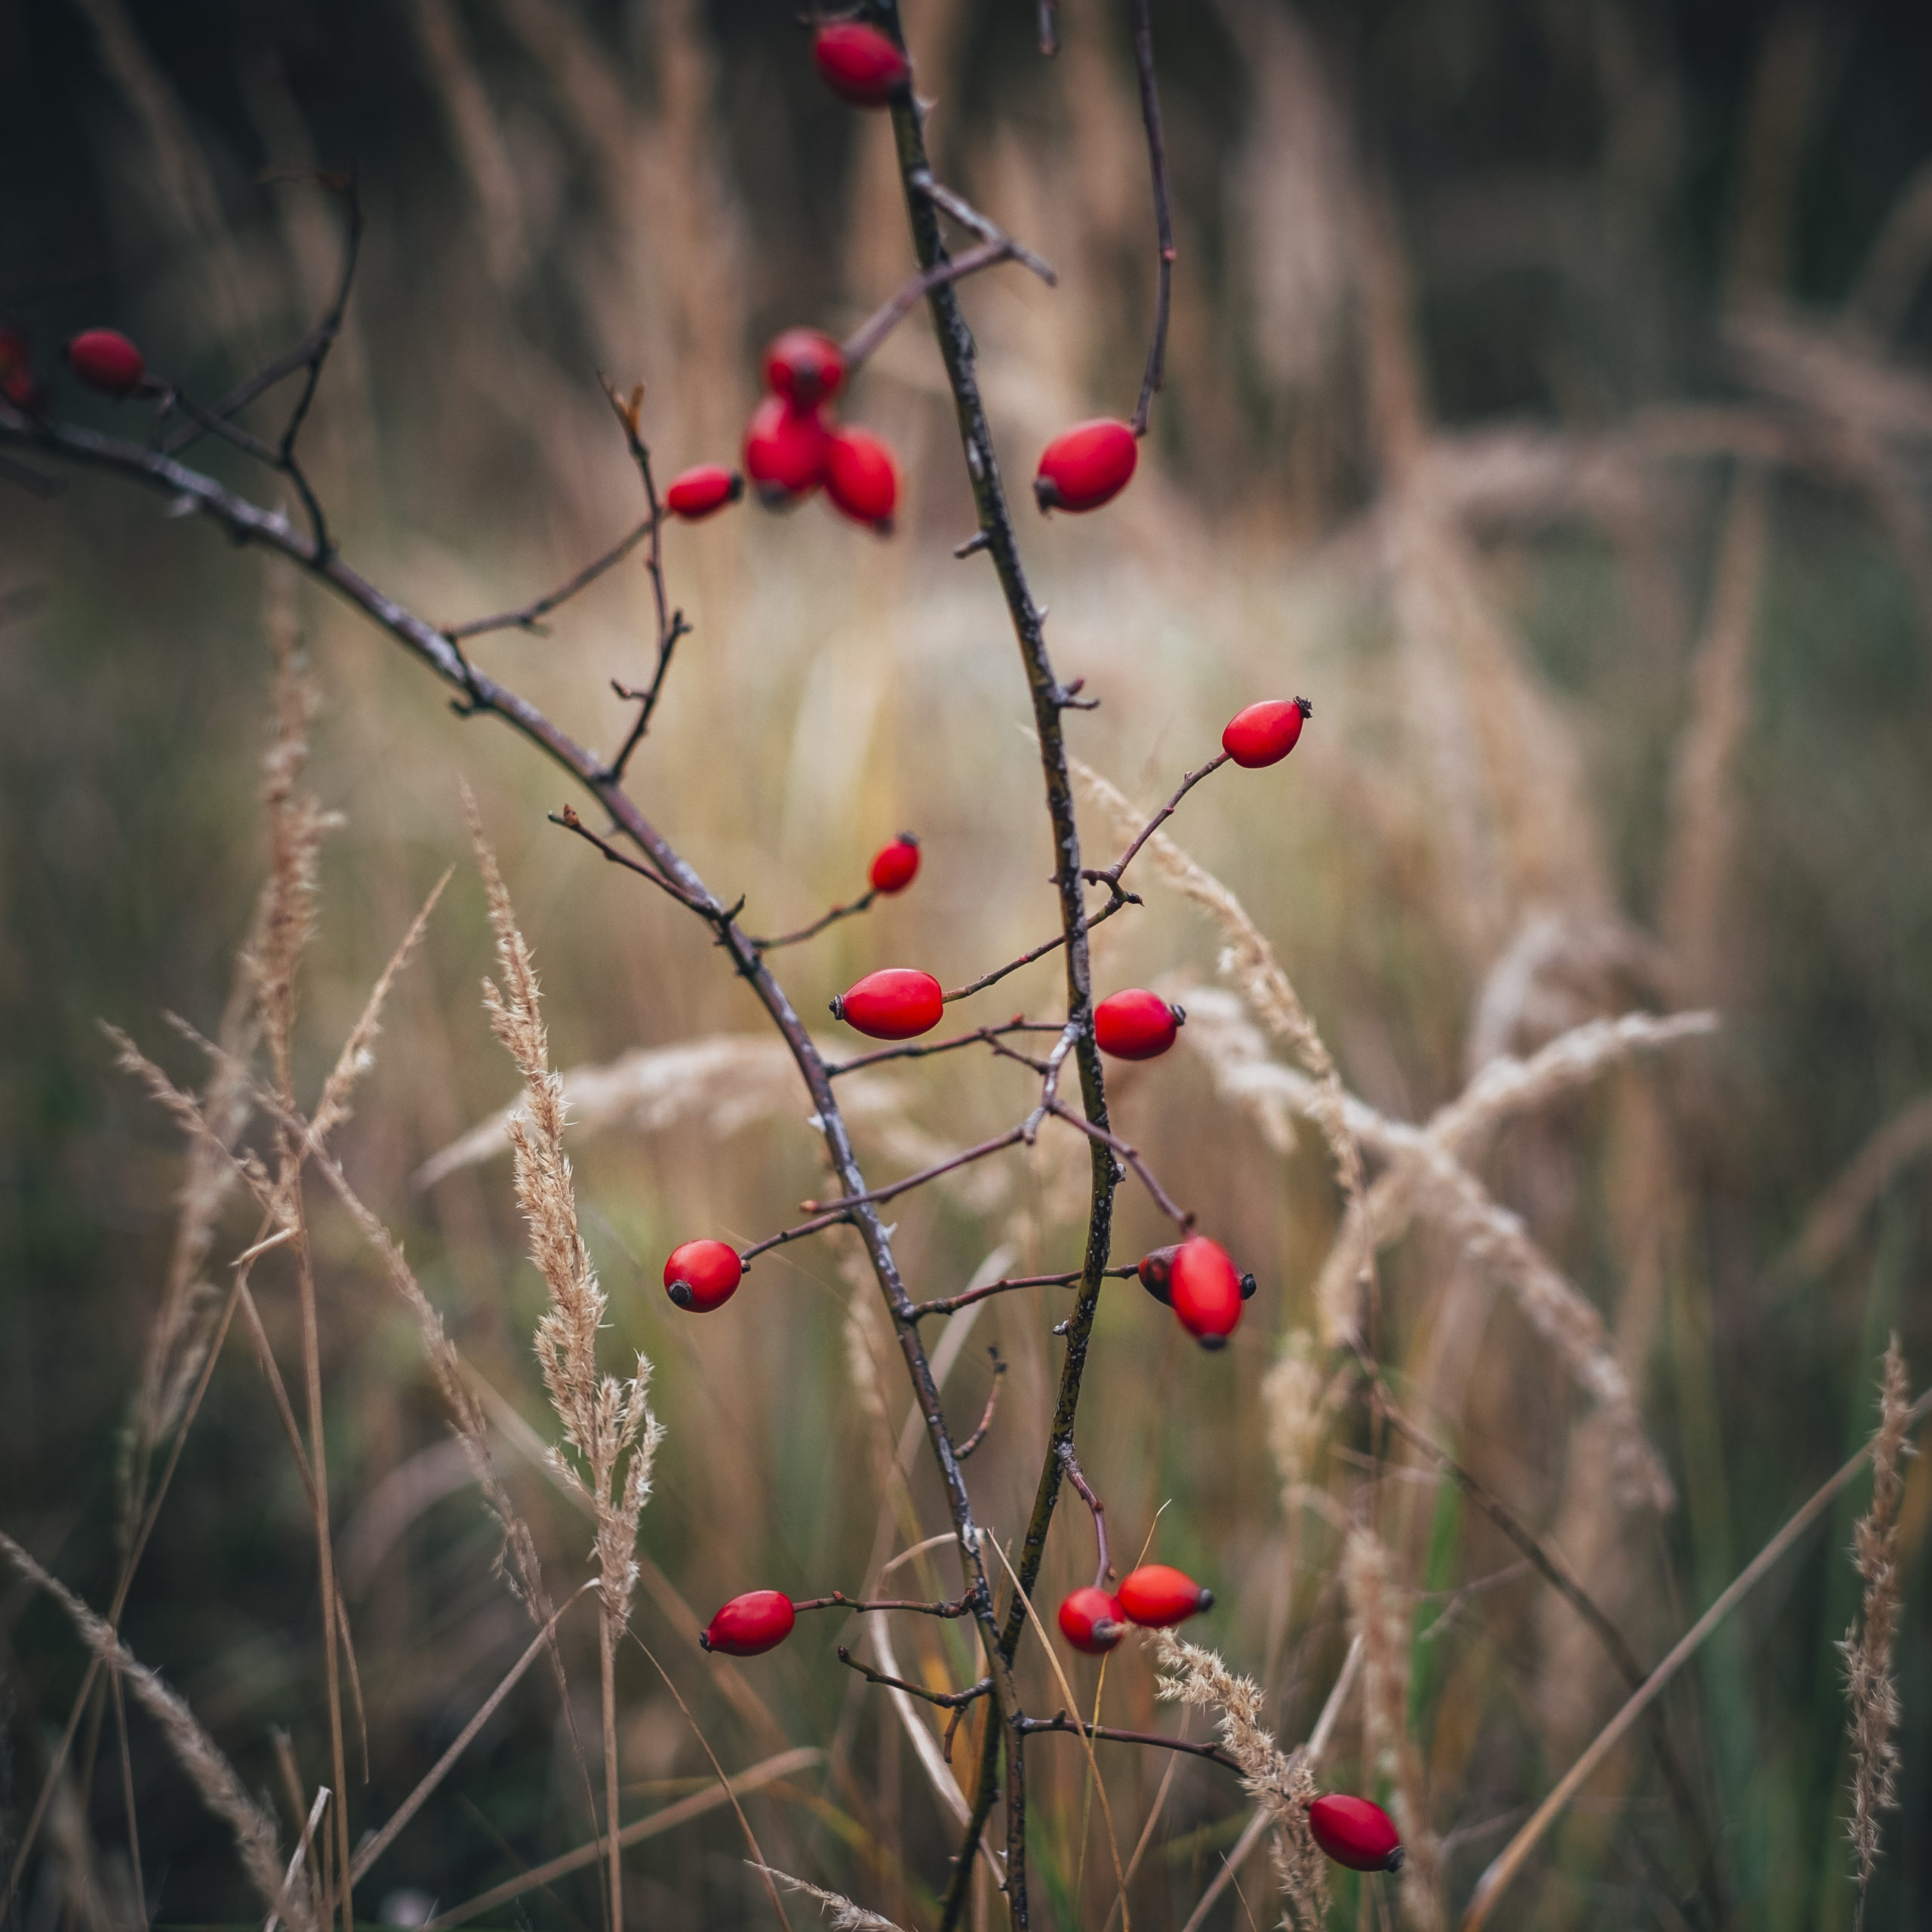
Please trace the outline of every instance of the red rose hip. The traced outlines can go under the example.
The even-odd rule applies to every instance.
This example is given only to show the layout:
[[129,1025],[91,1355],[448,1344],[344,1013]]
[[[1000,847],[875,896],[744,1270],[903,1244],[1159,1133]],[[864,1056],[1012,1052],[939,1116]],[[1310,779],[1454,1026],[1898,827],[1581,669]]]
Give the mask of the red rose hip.
[[1178,1254],[1180,1244],[1173,1244],[1150,1251],[1137,1264],[1137,1275],[1142,1286],[1161,1305],[1171,1306],[1171,1269],[1174,1257]]
[[795,1612],[792,1601],[781,1592],[762,1589],[740,1595],[721,1606],[697,1640],[705,1651],[737,1657],[755,1656],[775,1647],[789,1635],[795,1623]]
[[1262,768],[1280,761],[1292,751],[1298,740],[1305,720],[1312,714],[1310,701],[1299,697],[1291,700],[1267,700],[1248,706],[1236,715],[1223,730],[1223,749],[1236,764],[1245,768]]
[[719,464],[707,464],[687,469],[672,480],[665,493],[665,507],[673,515],[685,521],[697,521],[742,498],[745,483],[741,474]]
[[911,883],[918,871],[921,857],[918,839],[910,832],[901,832],[874,856],[869,872],[869,884],[875,891],[890,895],[900,892]]
[[140,385],[146,370],[142,353],[128,338],[115,331],[94,328],[76,336],[66,345],[66,358],[76,377],[86,386],[100,394],[114,398],[126,397]]
[[815,410],[799,408],[782,395],[764,398],[755,410],[747,428],[743,452],[745,468],[761,500],[769,509],[783,506],[807,494],[823,481],[829,437]]
[[1177,1569],[1164,1564],[1149,1564],[1136,1569],[1121,1581],[1116,1600],[1131,1623],[1149,1628],[1171,1627],[1213,1606],[1213,1595]]
[[889,534],[898,492],[898,472],[892,451],[883,440],[862,429],[844,429],[831,434],[828,441],[824,478],[828,497],[840,512],[854,521],[869,525],[882,534]]
[[1171,1305],[1183,1327],[1206,1349],[1219,1350],[1240,1320],[1243,1301],[1247,1298],[1243,1278],[1223,1249],[1211,1238],[1195,1235],[1181,1244],[1173,1257],[1168,1275]]
[[1148,1060],[1165,1053],[1174,1043],[1179,1026],[1185,1021],[1185,1011],[1145,989],[1134,989],[1117,992],[1100,1002],[1094,1012],[1095,1040],[1102,1050],[1115,1057],[1133,1060]]
[[1309,1808],[1309,1823],[1312,1835],[1324,1854],[1337,1863],[1358,1871],[1397,1871],[1404,1862],[1405,1853],[1392,1820],[1380,1807],[1362,1797],[1331,1793],[1314,1799]]
[[929,1031],[940,1018],[944,1002],[940,983],[930,974],[914,968],[888,968],[869,974],[830,1004],[833,1015],[869,1037],[888,1040],[909,1039]]
[[728,1244],[710,1239],[700,1239],[681,1244],[669,1256],[663,1270],[663,1284],[672,1302],[685,1312],[703,1313],[714,1310],[731,1298],[741,1281],[743,1266],[737,1251]]
[[832,91],[850,104],[863,107],[887,106],[909,81],[911,69],[905,54],[888,37],[875,29],[855,21],[831,22],[819,29],[814,38],[811,53],[820,73]]
[[841,387],[845,372],[844,355],[838,343],[822,331],[803,327],[786,330],[772,340],[764,352],[762,374],[768,391],[787,398],[801,408],[809,408],[829,398]]
[[1088,512],[1104,505],[1121,491],[1135,473],[1139,445],[1129,425],[1112,419],[1096,419],[1072,426],[1051,441],[1041,455],[1032,489],[1042,513],[1057,509],[1074,512]]
[[1076,1649],[1088,1655],[1104,1655],[1115,1647],[1125,1633],[1128,1623],[1119,1601],[1099,1587],[1088,1586],[1075,1590],[1060,1604],[1057,1618],[1063,1636]]

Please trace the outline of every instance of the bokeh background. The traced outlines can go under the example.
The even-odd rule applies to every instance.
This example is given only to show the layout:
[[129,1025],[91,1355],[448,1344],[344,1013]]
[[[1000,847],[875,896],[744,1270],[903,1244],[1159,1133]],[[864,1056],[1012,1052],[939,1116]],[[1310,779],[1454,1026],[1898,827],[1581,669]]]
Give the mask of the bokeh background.
[[[1626,1510],[1568,1379],[1509,1298],[1426,1222],[1386,1252],[1382,1352],[1469,1461],[1589,1583],[1647,1664],[1868,1431],[1889,1330],[1932,1369],[1932,18],[1909,6],[1380,0],[1156,4],[1180,257],[1168,382],[1133,489],[1104,515],[1023,527],[1061,675],[1103,700],[1070,722],[1074,749],[1139,800],[1161,797],[1238,704],[1306,692],[1315,721],[1290,764],[1191,798],[1181,841],[1244,898],[1281,955],[1352,1090],[1394,1117],[1424,1121],[1491,1054],[1632,1008],[1714,1006],[1722,1030],[1511,1124],[1481,1172],[1601,1312],[1672,1475],[1675,1506]],[[352,164],[368,214],[355,298],[304,441],[345,552],[438,621],[523,601],[611,543],[640,509],[598,382],[646,383],[660,472],[730,457],[755,395],[757,349],[777,327],[842,331],[909,272],[884,123],[820,88],[789,8],[475,0],[17,0],[0,10],[0,307],[45,357],[73,330],[112,322],[205,397],[296,338],[329,298],[340,223],[307,177]],[[111,1595],[118,1448],[160,1295],[182,1150],[96,1023],[128,1026],[186,1081],[203,1073],[162,1016],[212,1029],[265,863],[256,801],[272,666],[263,562],[90,477],[46,498],[0,483],[0,1524],[97,1604]],[[846,408],[899,451],[906,489],[899,531],[881,543],[822,506],[672,530],[671,593],[694,623],[635,789],[646,808],[755,929],[801,923],[904,825],[924,841],[915,888],[783,957],[801,1011],[876,964],[927,964],[951,984],[1046,936],[1050,862],[1020,667],[989,571],[950,547],[973,527],[942,371],[921,317],[879,354]],[[697,1651],[694,1627],[719,1599],[768,1584],[804,1595],[863,1580],[869,1555],[940,1526],[922,1470],[895,1483],[878,1453],[904,1393],[833,1245],[800,1244],[762,1263],[724,1313],[678,1318],[656,1286],[662,1256],[697,1233],[756,1238],[818,1189],[803,1097],[727,1061],[577,1152],[587,1229],[622,1347],[648,1352],[666,1438],[638,1627],[728,1766],[814,1744],[828,1757],[746,1799],[773,1863],[927,1924],[952,1835],[889,1709],[829,1655],[832,1631],[728,1672]],[[402,1238],[463,1351],[547,1440],[529,1340],[540,1289],[500,1157],[417,1184],[420,1164],[513,1096],[476,984],[488,962],[457,782],[467,777],[525,922],[563,1066],[754,1033],[759,1017],[700,930],[546,823],[561,781],[303,587],[294,608],[324,708],[311,781],[346,826],[330,841],[300,1043],[310,1092],[423,893],[457,865],[421,955],[398,989],[343,1153]],[[1227,1355],[1203,1358],[1131,1283],[1111,1293],[1083,1407],[1082,1453],[1130,1554],[1152,1536],[1221,1601],[1202,1630],[1303,1736],[1340,1657],[1334,1540],[1318,1512],[1284,1516],[1259,1383],[1310,1296],[1337,1225],[1333,1177],[1315,1137],[1283,1149],[1217,1091],[1197,1052],[1123,1075],[1116,1105],[1154,1163],[1263,1287]],[[1014,486],[1069,420],[1127,412],[1151,304],[1152,223],[1124,8],[1061,0],[1063,51],[1044,61],[1032,8],[911,0],[907,28],[945,177],[1058,266],[1056,291],[1015,268],[967,289],[995,429]],[[525,1640],[413,1329],[352,1232],[319,1206],[331,1491],[368,1709],[355,1828],[379,1822]],[[1429,1483],[1383,1469],[1345,1410],[1316,1460],[1339,1504],[1377,1490],[1421,1624],[1476,1580],[1440,1635],[1417,1642],[1413,1727],[1459,1909],[1476,1875],[1620,1697],[1599,1652],[1510,1551]],[[260,1371],[238,1329],[214,1377],[124,1624],[283,1812],[273,1731],[314,1783],[327,1760],[308,1513]],[[1844,1704],[1835,1641],[1857,1595],[1844,1552],[1861,1490],[1746,1603],[1669,1700],[1738,1923],[1846,1926]],[[363,1913],[447,1906],[591,1835],[552,1684],[534,1672],[365,1889]],[[1691,1834],[1651,1761],[1625,1750],[1544,1844],[1503,1921],[1547,1927],[1709,1923]],[[1072,1265],[1084,1157],[1044,1137],[973,1183],[908,1202],[899,1241],[916,1293],[962,1287],[989,1256]],[[626,566],[560,613],[548,635],[494,637],[476,654],[586,742],[610,744],[625,715],[608,680],[646,665],[649,592]],[[983,1311],[948,1398],[969,1427],[987,1389],[986,1344],[1012,1364],[993,1439],[971,1466],[982,1520],[1011,1535],[1023,1520],[1057,1367],[1054,1291]],[[1905,1499],[1902,1809],[1870,1922],[1932,1921],[1932,1462]],[[11,1577],[0,1581],[0,1847],[11,1848],[78,1683],[82,1657],[59,1617]],[[245,1913],[224,1836],[134,1718],[141,1900],[164,1923]],[[17,1908],[33,1932],[83,1922],[91,1883],[137,1916],[120,1777],[103,1748],[64,1785]],[[999,1130],[1025,1103],[1026,1076],[958,1058],[880,1082],[860,1122],[882,1174]],[[767,1914],[729,1810],[716,1809],[633,1854],[638,1922],[724,1925]],[[1077,1750],[1048,1740],[1032,1756],[1043,1918],[1099,1926],[1114,1897]],[[1183,1765],[1132,1893],[1137,1923],[1180,1925],[1241,1822],[1219,1773]],[[635,1652],[623,1683],[626,1817],[711,1782],[678,1703]],[[1097,943],[1103,982],[1214,986],[1218,935],[1158,884]],[[560,1583],[574,1583],[588,1533],[515,1449],[504,1463]],[[1138,1753],[1103,1759],[1125,1855],[1164,1770]],[[486,1922],[590,1924],[588,1873]],[[1106,1711],[1167,1723],[1131,1651],[1112,1660]],[[901,1664],[952,1680],[967,1661],[928,1629],[900,1630]],[[1050,1594],[1085,1580],[1088,1527],[1062,1517]],[[297,1361],[290,1284],[257,1279],[285,1372]],[[571,1641],[578,1730],[596,1730],[587,1621]],[[1261,1861],[1211,1921],[1266,1922]],[[986,997],[1051,1011],[1051,961]],[[115,411],[54,373],[57,405],[111,427]],[[1160,1238],[1131,1189],[1118,1252]],[[1356,1775],[1360,1729],[1344,1721],[1334,1772]]]

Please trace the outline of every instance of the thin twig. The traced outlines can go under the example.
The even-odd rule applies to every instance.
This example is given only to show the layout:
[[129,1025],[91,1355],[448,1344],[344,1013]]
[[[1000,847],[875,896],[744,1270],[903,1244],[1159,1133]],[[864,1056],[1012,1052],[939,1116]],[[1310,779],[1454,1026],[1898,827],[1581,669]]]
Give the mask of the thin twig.
[[653,867],[634,858],[586,826],[573,808],[566,804],[558,812],[546,814],[550,822],[572,831],[598,850],[607,860],[648,879],[679,903],[708,918],[712,916],[712,909],[693,898]]
[[[913,1318],[951,1313],[990,1297],[1015,1290],[1033,1287],[1073,1285],[1084,1279],[1084,1270],[1075,1269],[1054,1273],[1004,1278],[953,1296],[913,1304],[907,1312]],[[1132,1265],[1101,1269],[1102,1278],[1128,1278],[1137,1274],[1137,1267]]]
[[855,1599],[835,1591],[824,1597],[793,1601],[793,1610],[800,1612],[835,1607],[859,1614],[900,1611],[924,1614],[942,1619],[956,1619],[971,1614],[974,1607],[971,1596],[937,1601],[906,1599]]
[[1171,306],[1173,265],[1175,259],[1171,193],[1152,49],[1150,0],[1134,0],[1134,36],[1143,116],[1147,137],[1158,240],[1157,292],[1153,333],[1141,392],[1131,426],[1137,438],[1146,433],[1153,396],[1161,386]]
[[1103,884],[1119,897],[1119,878],[1149,838],[1155,833],[1194,786],[1229,760],[1231,755],[1224,749],[1200,768],[1186,774],[1178,787],[1134,838],[1120,858],[1111,866],[1101,870],[1086,870],[1082,875],[1089,883]]
[[[943,994],[943,1002],[948,1004],[969,997],[993,985],[1011,974],[1067,944],[1067,935],[1065,931],[974,980]],[[1116,891],[1107,905],[1096,913],[1082,917],[1078,929],[1082,937],[1128,904],[1142,904],[1138,896]]]
[[1026,1735],[1052,1732],[1084,1736],[1097,1741],[1115,1742],[1179,1752],[1201,1758],[1240,1774],[1242,1770],[1238,1761],[1220,1747],[1211,1744],[1198,1744],[1163,1734],[1126,1730],[1084,1723],[1068,1717],[1063,1711],[1051,1718],[1022,1716],[1015,1721],[1014,1727]]
[[1068,1478],[1091,1513],[1097,1542],[1097,1560],[1094,1588],[1103,1590],[1112,1574],[1104,1505],[1085,1478],[1070,1444],[1059,1445],[1059,1457]]
[[1029,1021],[1017,1017],[1013,1020],[998,1025],[982,1028],[937,1042],[909,1044],[881,1049],[843,1061],[827,1063],[826,1072],[833,1078],[853,1071],[896,1060],[926,1057],[983,1042],[990,1042],[1006,1034],[1025,1032],[1057,1032],[1061,1030],[1060,1023],[1051,1021]]
[[986,1438],[994,1420],[1007,1367],[995,1346],[988,1349],[992,1361],[992,1378],[981,1420],[969,1436],[956,1445],[955,1455],[962,1462],[970,1457]]
[[1047,1110],[1118,1155],[1142,1183],[1158,1207],[1186,1233],[1192,1229],[1195,1217],[1191,1211],[1184,1211],[1174,1203],[1146,1165],[1139,1151],[1106,1130],[1099,1127],[1057,1101],[1050,1104]]
[[1010,236],[989,241],[912,277],[840,345],[848,377],[875,352],[898,323],[934,290],[1010,260],[1020,260],[1043,274],[1049,284],[1057,280],[1053,271],[1036,257],[1028,258]]
[[947,1693],[937,1692],[903,1679],[878,1671],[856,1657],[842,1645],[835,1653],[840,1663],[863,1675],[869,1682],[903,1692],[942,1708],[962,1709],[992,1692],[992,1681],[990,1675],[965,1690]]
[[613,548],[584,568],[553,591],[519,608],[445,629],[443,634],[453,643],[497,630],[513,628],[542,635],[541,619],[572,598],[624,559],[657,527],[657,518],[648,516]]
[[[995,243],[1051,287],[1057,285],[1057,273],[1051,266],[933,176],[923,163],[907,171],[904,177],[911,192],[929,202],[987,242]],[[947,285],[944,280],[933,284],[925,292],[929,295]]]
[[877,889],[872,888],[856,900],[835,906],[812,923],[793,932],[770,937],[751,937],[749,943],[760,954],[809,940],[842,919],[867,912],[878,895]]

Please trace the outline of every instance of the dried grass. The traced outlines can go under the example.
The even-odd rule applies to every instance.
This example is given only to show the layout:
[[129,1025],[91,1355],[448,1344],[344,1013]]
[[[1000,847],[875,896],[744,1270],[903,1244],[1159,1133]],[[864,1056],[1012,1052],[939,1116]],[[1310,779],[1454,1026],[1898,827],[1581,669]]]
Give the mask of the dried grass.
[[1404,1920],[1426,1932],[1436,1932],[1444,1922],[1435,1887],[1441,1861],[1441,1845],[1429,1825],[1420,1759],[1407,1730],[1412,1633],[1411,1614],[1397,1583],[1391,1553],[1371,1531],[1358,1526],[1347,1538],[1341,1563],[1352,1634],[1362,1646],[1362,1698],[1365,1757],[1377,1775],[1392,1787],[1391,1810],[1407,1850],[1399,1884]]
[[315,1920],[303,1892],[285,1885],[274,1823],[249,1798],[232,1767],[183,1701],[129,1651],[109,1625],[43,1568],[11,1537],[0,1531],[0,1548],[20,1571],[56,1602],[104,1665],[118,1675],[155,1721],[186,1777],[210,1810],[229,1826],[245,1869],[266,1906],[281,1914],[300,1932],[315,1932]]
[[1881,1849],[1881,1812],[1897,1807],[1899,1753],[1895,1737],[1902,1712],[1891,1670],[1902,1586],[1898,1564],[1898,1509],[1903,1486],[1901,1463],[1914,1451],[1906,1439],[1910,1398],[1906,1368],[1896,1333],[1885,1352],[1881,1382],[1879,1425],[1871,1444],[1874,1478],[1872,1504],[1855,1527],[1853,1554],[1864,1589],[1860,1611],[1838,1647],[1845,1660],[1853,1777],[1852,1807],[1847,1827],[1857,1862],[1857,1927],[1863,1928],[1868,1891]]
[[1308,1807],[1318,1793],[1306,1749],[1284,1754],[1260,1720],[1264,1693],[1252,1679],[1232,1673],[1219,1654],[1159,1629],[1148,1634],[1145,1645],[1163,1675],[1157,1681],[1155,1696],[1213,1712],[1221,1743],[1241,1767],[1243,1788],[1269,1823],[1271,1857],[1278,1880],[1297,1926],[1317,1932],[1326,1921],[1327,1903],[1326,1867],[1308,1823]]
[[832,1916],[826,1921],[833,1932],[902,1932],[893,1921],[857,1905],[842,1894],[830,1891],[763,1864],[753,1868],[792,1890],[811,1897],[820,1904],[822,1915],[828,1911]]

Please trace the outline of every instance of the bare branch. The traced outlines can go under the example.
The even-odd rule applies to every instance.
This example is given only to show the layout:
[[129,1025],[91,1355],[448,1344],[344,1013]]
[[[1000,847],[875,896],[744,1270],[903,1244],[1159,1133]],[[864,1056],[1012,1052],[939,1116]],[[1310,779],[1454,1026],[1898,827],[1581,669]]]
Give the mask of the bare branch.
[[1161,386],[1171,306],[1173,264],[1175,260],[1171,192],[1152,51],[1150,0],[1134,0],[1134,35],[1142,110],[1148,143],[1158,242],[1156,306],[1152,337],[1141,392],[1131,425],[1137,438],[1146,435],[1153,396]]
[[877,889],[873,888],[854,901],[835,905],[812,923],[793,932],[771,937],[752,937],[749,942],[755,949],[761,953],[810,940],[843,918],[859,915],[868,910],[878,896]]
[[863,1675],[870,1683],[902,1691],[940,1707],[961,1710],[992,1691],[992,1681],[989,1675],[965,1690],[950,1693],[934,1692],[924,1687],[876,1670],[854,1657],[842,1645],[835,1651],[839,1663]]
[[995,1417],[1007,1367],[995,1346],[988,1349],[992,1359],[993,1378],[980,1422],[969,1436],[957,1445],[955,1453],[961,1462],[968,1459],[986,1438]]

